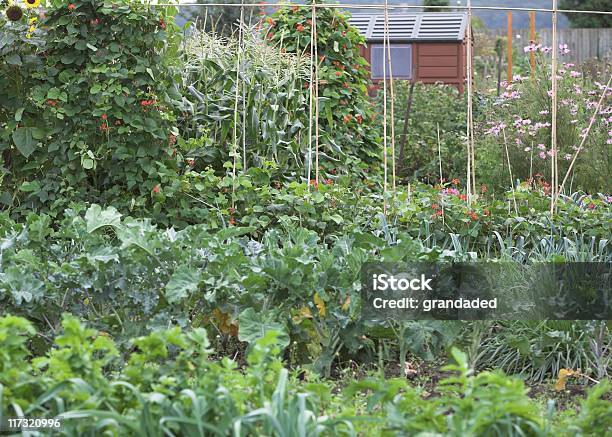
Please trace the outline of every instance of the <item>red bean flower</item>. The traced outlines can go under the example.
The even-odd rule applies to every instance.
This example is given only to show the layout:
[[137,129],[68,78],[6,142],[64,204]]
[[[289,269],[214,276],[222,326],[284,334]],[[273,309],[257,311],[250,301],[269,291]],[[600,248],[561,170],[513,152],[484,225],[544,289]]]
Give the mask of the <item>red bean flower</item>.
[[72,3],[71,3],[69,4],[68,4],[67,8],[69,8],[67,9],[71,11],[75,9],[76,9],[76,5]]
[[155,185],[152,190],[153,193],[156,194],[160,193],[160,188],[159,184],[157,185]]

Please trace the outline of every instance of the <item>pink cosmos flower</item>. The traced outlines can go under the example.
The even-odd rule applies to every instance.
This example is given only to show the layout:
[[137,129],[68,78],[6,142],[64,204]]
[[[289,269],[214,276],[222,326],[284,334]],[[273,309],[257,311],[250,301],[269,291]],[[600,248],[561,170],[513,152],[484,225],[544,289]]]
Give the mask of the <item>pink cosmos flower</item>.
[[535,43],[531,42],[529,45],[524,47],[524,52],[527,53],[532,52],[536,52],[541,48],[541,44],[536,45]]

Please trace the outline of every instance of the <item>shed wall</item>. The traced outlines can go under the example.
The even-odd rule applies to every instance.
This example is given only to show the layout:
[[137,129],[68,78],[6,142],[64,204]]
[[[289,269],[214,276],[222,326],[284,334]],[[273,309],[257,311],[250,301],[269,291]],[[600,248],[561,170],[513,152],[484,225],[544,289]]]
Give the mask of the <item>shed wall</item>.
[[[456,86],[462,94],[464,89],[466,74],[466,50],[465,43],[461,42],[413,42],[412,58],[412,64],[415,70],[413,76],[417,82],[430,83],[441,82],[450,85]],[[369,45],[360,47],[361,55],[370,63],[371,61],[371,49]],[[375,89],[377,89],[381,81],[382,80],[372,80]]]

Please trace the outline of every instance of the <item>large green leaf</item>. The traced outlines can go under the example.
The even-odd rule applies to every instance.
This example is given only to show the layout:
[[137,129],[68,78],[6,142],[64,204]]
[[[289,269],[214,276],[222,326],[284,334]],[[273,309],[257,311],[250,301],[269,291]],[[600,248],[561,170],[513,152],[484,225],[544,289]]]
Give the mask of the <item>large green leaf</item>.
[[278,333],[278,342],[281,347],[286,347],[289,343],[289,337],[284,323],[276,321],[273,314],[269,312],[257,312],[252,308],[248,308],[241,313],[239,317],[239,339],[252,344],[265,336],[267,332],[274,331]]
[[100,228],[106,226],[111,226],[116,228],[120,226],[120,222],[121,214],[112,206],[102,210],[101,205],[94,204],[86,211],[85,218],[87,226],[87,232],[91,233]]
[[191,268],[187,266],[179,266],[172,275],[165,288],[165,295],[168,302],[175,303],[189,296],[189,294],[197,291],[201,277],[201,273],[199,270]]
[[37,143],[34,137],[34,129],[29,127],[20,127],[15,130],[12,135],[15,145],[21,154],[26,158],[30,156],[33,152]]
[[4,285],[2,288],[8,289],[16,304],[19,305],[23,302],[29,303],[33,300],[39,299],[44,293],[44,283],[31,274],[25,274],[21,268],[15,266],[11,266],[7,270],[0,278],[0,283]]

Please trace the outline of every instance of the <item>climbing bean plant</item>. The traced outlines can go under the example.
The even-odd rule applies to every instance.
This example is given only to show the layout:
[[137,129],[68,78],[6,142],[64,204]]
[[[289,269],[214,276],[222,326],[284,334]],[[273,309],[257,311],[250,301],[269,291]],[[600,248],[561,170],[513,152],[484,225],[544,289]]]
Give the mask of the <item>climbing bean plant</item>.
[[[168,10],[161,11],[142,4],[101,0],[77,0],[52,6],[38,23],[33,35],[25,35],[26,27],[23,23],[3,23],[3,38],[25,41],[20,45],[12,44],[9,52],[0,52],[3,75],[12,78],[0,111],[0,148],[3,152],[5,173],[2,182],[2,201],[17,210],[35,209],[52,213],[61,209],[70,201],[98,196],[104,202],[146,202],[155,192],[162,175],[175,172],[176,165],[174,101],[179,97],[173,90],[172,68],[164,62],[164,51],[173,49],[168,34],[171,25],[166,23]],[[40,35],[44,43],[34,44],[28,41]]]

